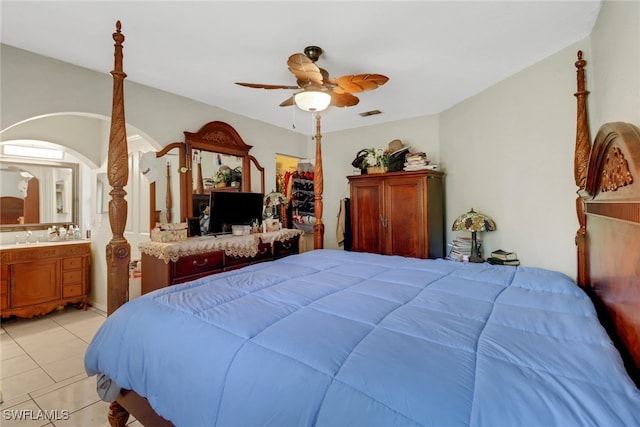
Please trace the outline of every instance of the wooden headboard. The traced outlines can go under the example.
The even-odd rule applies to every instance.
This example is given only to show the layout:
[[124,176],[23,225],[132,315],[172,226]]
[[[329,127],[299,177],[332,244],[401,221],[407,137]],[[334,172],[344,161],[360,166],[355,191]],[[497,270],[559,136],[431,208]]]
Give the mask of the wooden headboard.
[[636,382],[640,384],[640,129],[632,124],[621,122],[607,123],[601,126],[591,147],[589,140],[586,100],[588,93],[585,88],[584,71],[585,62],[582,57],[582,52],[578,52],[576,66],[578,70],[578,113],[575,164],[575,173],[578,189],[577,209],[580,226],[576,238],[578,250],[578,283],[589,293],[600,312],[601,320],[618,346],[630,374]]

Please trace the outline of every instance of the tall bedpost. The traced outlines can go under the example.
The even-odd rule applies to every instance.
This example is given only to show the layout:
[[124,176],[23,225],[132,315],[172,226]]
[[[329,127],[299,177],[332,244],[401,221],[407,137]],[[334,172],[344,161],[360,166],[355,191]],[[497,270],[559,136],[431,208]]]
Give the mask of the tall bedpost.
[[574,176],[576,185],[578,186],[576,204],[576,210],[579,224],[579,228],[576,233],[575,242],[577,246],[577,283],[582,287],[588,286],[589,280],[586,232],[586,222],[584,196],[586,196],[586,180],[590,150],[590,138],[587,108],[587,96],[589,93],[586,89],[584,68],[586,64],[582,51],[577,51],[578,60],[574,63],[577,69],[577,92],[574,94],[577,99],[577,119],[576,140],[574,156]]
[[115,64],[114,69],[111,73],[113,77],[113,97],[111,127],[109,140],[107,172],[109,183],[112,188],[110,192],[111,198],[109,205],[109,217],[112,234],[112,238],[106,247],[106,257],[108,273],[107,282],[108,299],[107,306],[107,314],[109,315],[128,300],[128,286],[130,255],[130,245],[124,237],[124,233],[127,216],[127,203],[125,199],[126,192],[124,188],[128,180],[128,153],[124,107],[124,98],[123,83],[126,75],[123,71],[123,63],[122,44],[125,38],[121,31],[121,23],[117,20],[116,27],[116,32],[112,34],[115,42]]
[[324,246],[324,225],[322,221],[323,205],[322,199],[323,191],[323,172],[321,148],[321,117],[318,112],[316,115],[316,136],[315,134],[316,147],[314,171],[314,195],[315,199],[314,204],[314,209],[316,220],[313,227],[314,237],[314,249],[322,249]]

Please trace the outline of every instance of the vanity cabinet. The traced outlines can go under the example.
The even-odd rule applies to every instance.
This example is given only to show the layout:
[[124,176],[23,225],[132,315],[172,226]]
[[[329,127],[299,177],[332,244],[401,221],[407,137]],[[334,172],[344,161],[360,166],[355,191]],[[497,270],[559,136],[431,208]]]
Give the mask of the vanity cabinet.
[[69,303],[82,303],[85,310],[88,304],[90,253],[90,242],[74,241],[70,242],[47,243],[17,246],[5,246],[0,250],[1,268],[1,279],[0,308],[2,317],[14,316],[29,317],[45,314]]
[[438,258],[444,256],[443,172],[426,170],[411,172],[404,171],[378,174],[349,176],[351,205],[352,245],[353,251],[405,256],[419,258]]

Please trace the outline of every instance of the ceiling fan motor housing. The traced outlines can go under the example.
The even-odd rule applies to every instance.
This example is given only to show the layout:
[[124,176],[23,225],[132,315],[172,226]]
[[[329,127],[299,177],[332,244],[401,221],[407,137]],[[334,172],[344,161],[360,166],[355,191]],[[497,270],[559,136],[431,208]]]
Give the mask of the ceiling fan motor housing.
[[319,58],[323,52],[321,48],[317,46],[309,46],[304,49],[304,53],[312,62],[316,62]]

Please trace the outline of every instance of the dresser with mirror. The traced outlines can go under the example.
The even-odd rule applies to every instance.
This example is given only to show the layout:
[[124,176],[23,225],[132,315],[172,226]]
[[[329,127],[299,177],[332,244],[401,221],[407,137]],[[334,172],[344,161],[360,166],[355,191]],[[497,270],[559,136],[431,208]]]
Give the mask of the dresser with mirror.
[[[196,132],[184,131],[185,141],[169,144],[155,155],[155,182],[151,182],[150,195],[151,210],[150,229],[160,222],[197,222],[208,205],[211,193],[220,192],[265,193],[264,169],[250,151],[252,146],[245,143],[237,131],[227,123],[214,121],[204,125]],[[234,269],[247,265],[283,257],[299,252],[300,231],[285,229],[247,235],[199,236],[192,232],[186,241],[166,243],[156,242],[145,242],[140,245],[142,268],[141,290],[143,294],[159,288],[190,280],[206,275]],[[143,174],[147,168],[141,167]]]

